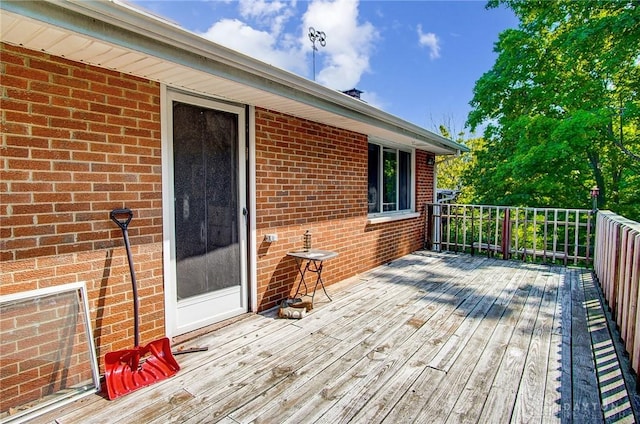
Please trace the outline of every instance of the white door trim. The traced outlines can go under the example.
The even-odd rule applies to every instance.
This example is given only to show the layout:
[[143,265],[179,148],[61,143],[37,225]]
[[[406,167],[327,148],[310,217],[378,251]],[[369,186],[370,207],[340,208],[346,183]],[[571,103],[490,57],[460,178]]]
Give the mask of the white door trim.
[[248,193],[249,213],[249,271],[248,280],[250,295],[250,311],[257,312],[258,308],[257,301],[257,250],[256,199],[256,162],[255,113],[255,106],[249,106],[247,119],[248,125],[248,138],[247,143],[249,151]]
[[[215,99],[202,97],[172,90],[163,84],[160,91],[162,192],[163,212],[163,256],[165,332],[168,337],[176,336],[214,323],[227,317],[219,317],[210,322],[206,320],[195,323],[193,327],[178,328],[178,307],[176,281],[175,223],[174,198],[174,185],[172,134],[172,109],[170,105],[174,100],[208,108],[236,113],[239,119],[240,154],[243,158],[246,145],[254,150],[254,132],[252,126],[255,122],[252,107],[248,117],[244,107],[219,102]],[[243,311],[235,311],[232,315],[254,309],[257,290],[255,264],[255,206],[252,200],[249,210],[249,233],[246,225],[240,225],[241,260],[242,286]],[[255,161],[250,165],[249,182],[245,181],[246,169],[246,161],[241,160],[239,172],[242,181],[239,198],[240,210],[248,205],[245,187],[248,185],[251,199],[255,199]],[[245,125],[247,118],[250,125],[249,138],[245,137]],[[246,304],[249,298],[249,290],[251,294],[251,305]],[[247,272],[247,261],[249,261],[251,271]],[[246,252],[251,251],[251,258]],[[253,159],[253,151],[249,156]],[[247,242],[252,246],[249,250]]]

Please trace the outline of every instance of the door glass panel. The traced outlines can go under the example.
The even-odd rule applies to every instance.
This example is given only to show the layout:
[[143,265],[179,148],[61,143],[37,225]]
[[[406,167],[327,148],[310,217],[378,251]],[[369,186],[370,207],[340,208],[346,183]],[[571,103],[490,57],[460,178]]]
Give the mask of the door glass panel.
[[238,118],[235,114],[174,102],[173,107],[173,146],[174,170],[177,292],[178,300],[213,292],[228,287],[240,285],[240,247],[238,233]]

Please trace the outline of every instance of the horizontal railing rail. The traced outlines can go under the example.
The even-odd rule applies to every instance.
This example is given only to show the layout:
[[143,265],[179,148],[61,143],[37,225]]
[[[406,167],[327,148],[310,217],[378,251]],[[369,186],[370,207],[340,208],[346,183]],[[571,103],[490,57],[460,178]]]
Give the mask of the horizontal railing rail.
[[534,208],[484,205],[440,204],[426,204],[426,248],[441,251],[465,252],[475,254],[498,255],[506,259],[510,258],[552,263],[590,266],[593,258],[593,211],[585,209]]
[[637,376],[640,370],[640,332],[636,330],[640,327],[640,311],[638,307],[638,302],[640,279],[640,224],[608,211],[598,211],[596,227],[594,270],[600,284],[604,298],[608,305],[619,329],[626,350],[629,355],[631,366]]

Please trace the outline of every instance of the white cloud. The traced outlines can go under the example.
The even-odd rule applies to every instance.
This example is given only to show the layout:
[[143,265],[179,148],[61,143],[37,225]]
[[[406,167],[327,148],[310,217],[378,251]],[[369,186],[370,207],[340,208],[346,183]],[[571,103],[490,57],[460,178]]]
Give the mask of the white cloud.
[[428,47],[429,51],[429,55],[432,60],[440,57],[440,40],[436,34],[430,32],[426,33],[423,33],[422,26],[418,24],[418,30],[419,42],[420,46]]
[[275,35],[267,31],[258,30],[236,19],[225,19],[215,23],[202,35],[206,38],[277,67],[283,68],[293,72],[304,72],[306,69],[304,65],[304,53],[291,44],[291,37],[282,36],[280,39]]
[[280,34],[285,24],[294,14],[296,1],[289,3],[277,0],[276,1],[256,0],[239,0],[239,10],[242,17],[246,19],[251,19],[262,25],[268,26],[273,34]]
[[358,19],[358,2],[350,0],[313,0],[309,5],[307,10],[303,17],[303,38],[306,51],[310,53],[312,47],[308,37],[308,26],[326,33],[326,47],[320,47],[316,55],[316,69],[320,69],[316,77],[318,82],[326,86],[342,90],[356,87],[364,73],[369,71],[369,59],[373,51],[374,43],[380,36],[377,31],[370,22],[360,23]]
[[[361,23],[358,19],[358,1],[350,0],[314,0],[302,3],[307,9],[301,17],[296,17],[296,0],[240,0],[238,4],[239,19],[223,19],[213,23],[209,29],[201,35],[213,41],[275,66],[312,78],[312,44],[308,36],[308,28],[313,27],[326,33],[326,47],[321,47],[317,42],[316,63],[316,79],[319,83],[331,88],[342,90],[357,87],[363,74],[370,70],[369,60],[374,48],[374,43],[380,37],[377,31],[370,22]],[[294,25],[294,19],[300,23]]]

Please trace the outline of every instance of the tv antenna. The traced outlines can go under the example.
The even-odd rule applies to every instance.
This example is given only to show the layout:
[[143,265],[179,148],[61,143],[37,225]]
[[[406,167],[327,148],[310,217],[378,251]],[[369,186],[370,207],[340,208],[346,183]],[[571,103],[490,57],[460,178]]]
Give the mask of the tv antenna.
[[312,43],[313,65],[313,80],[315,81],[316,70],[315,67],[315,52],[318,50],[316,46],[316,41],[319,41],[320,46],[325,47],[326,45],[326,34],[322,31],[316,31],[313,27],[309,27],[309,31],[308,36]]

